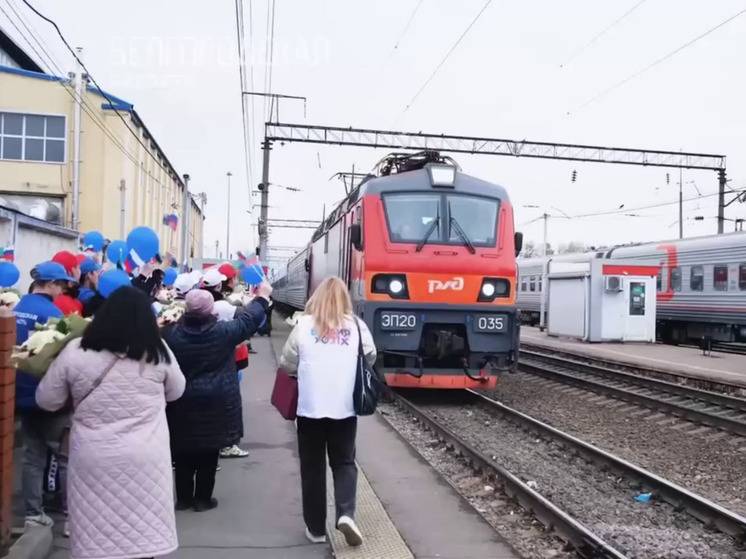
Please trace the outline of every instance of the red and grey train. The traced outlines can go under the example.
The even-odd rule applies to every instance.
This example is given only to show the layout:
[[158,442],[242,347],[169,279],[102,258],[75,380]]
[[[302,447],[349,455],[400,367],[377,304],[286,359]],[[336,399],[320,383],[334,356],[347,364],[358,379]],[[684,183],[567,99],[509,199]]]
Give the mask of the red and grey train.
[[350,288],[355,312],[365,320],[374,336],[379,356],[377,366],[390,386],[440,388],[495,387],[499,372],[516,366],[519,341],[519,321],[516,314],[516,255],[523,237],[514,231],[513,210],[504,187],[464,174],[453,160],[433,151],[414,154],[391,154],[379,162],[374,171],[340,203],[315,232],[307,247],[289,261],[286,275],[274,282],[274,300],[291,308],[302,309],[308,297],[324,278],[334,274],[344,279]]

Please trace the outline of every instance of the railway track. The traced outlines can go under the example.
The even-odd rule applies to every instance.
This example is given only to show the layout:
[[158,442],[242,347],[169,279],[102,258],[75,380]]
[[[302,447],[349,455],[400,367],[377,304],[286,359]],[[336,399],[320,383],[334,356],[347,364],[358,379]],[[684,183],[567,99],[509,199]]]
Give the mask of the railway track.
[[[474,405],[486,407],[490,413],[501,417],[533,435],[558,443],[572,453],[596,465],[605,472],[612,472],[636,483],[640,489],[653,492],[656,499],[667,502],[677,511],[686,511],[689,515],[705,524],[709,529],[716,530],[733,538],[737,546],[746,542],[746,518],[640,467],[483,395],[472,391],[466,391],[469,399]],[[432,432],[467,459],[476,468],[501,480],[506,493],[515,499],[549,529],[554,531],[576,551],[580,557],[624,559],[626,555],[569,513],[533,488],[516,474],[499,464],[497,456],[487,456],[473,445],[434,416],[429,405],[421,405],[400,394],[396,394],[396,402],[420,421]]]
[[725,394],[703,390],[680,384],[610,368],[570,357],[554,355],[549,352],[523,348],[520,354],[519,370],[614,398],[679,417],[709,427],[746,437],[746,400]]

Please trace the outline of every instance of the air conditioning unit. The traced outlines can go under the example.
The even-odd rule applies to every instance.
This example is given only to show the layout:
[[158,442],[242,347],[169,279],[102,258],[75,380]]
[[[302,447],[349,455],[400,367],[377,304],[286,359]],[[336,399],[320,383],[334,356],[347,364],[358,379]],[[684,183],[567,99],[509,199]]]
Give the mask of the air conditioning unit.
[[604,288],[606,292],[621,292],[623,288],[622,279],[620,276],[604,276]]

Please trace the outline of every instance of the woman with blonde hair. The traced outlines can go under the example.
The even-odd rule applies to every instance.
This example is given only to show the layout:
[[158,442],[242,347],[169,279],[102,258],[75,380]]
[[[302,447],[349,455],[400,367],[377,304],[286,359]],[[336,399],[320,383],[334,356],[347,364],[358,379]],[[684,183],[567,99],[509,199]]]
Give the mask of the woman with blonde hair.
[[307,538],[314,543],[325,543],[326,503],[326,456],[328,452],[334,482],[336,511],[336,528],[343,533],[349,545],[362,545],[363,538],[354,520],[357,477],[355,459],[355,443],[357,420],[353,405],[353,399],[359,342],[369,363],[374,364],[376,357],[376,349],[371,335],[365,323],[354,316],[349,293],[343,281],[337,277],[329,277],[322,282],[307,303],[305,312],[298,321],[283,349],[280,366],[290,373],[297,372],[298,382],[297,430],[301,472],[303,513]]

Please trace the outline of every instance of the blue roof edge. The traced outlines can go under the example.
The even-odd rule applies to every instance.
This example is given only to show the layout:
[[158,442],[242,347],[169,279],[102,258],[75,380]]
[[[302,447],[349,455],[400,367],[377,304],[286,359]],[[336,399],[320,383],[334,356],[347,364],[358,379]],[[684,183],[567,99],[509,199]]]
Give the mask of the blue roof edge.
[[[106,102],[102,104],[102,109],[107,110],[119,110],[132,111],[135,105],[107,92],[100,90],[98,87],[89,85],[87,90],[104,98]],[[67,79],[61,77],[44,73],[0,65],[0,73],[6,73],[36,79],[61,82]]]

